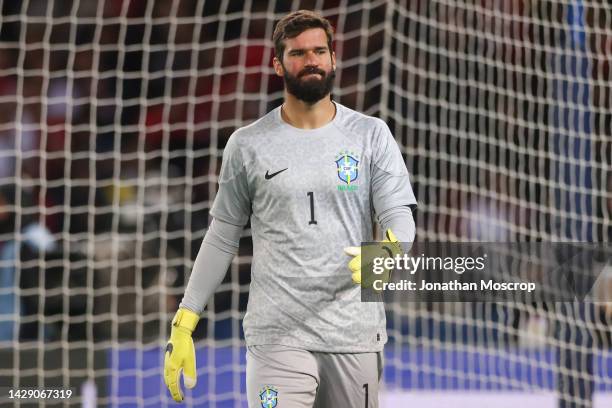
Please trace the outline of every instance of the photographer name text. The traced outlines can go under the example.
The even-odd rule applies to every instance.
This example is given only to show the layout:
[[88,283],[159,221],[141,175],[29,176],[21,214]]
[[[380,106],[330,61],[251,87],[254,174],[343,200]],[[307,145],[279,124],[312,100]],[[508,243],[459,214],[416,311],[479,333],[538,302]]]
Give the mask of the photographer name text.
[[385,282],[381,278],[373,281],[373,288],[377,291],[521,291],[532,292],[536,290],[536,283],[532,282],[496,282],[492,280],[481,280],[480,283],[472,282],[461,282],[456,280],[445,282],[430,282],[423,280],[419,283],[414,281],[406,280],[402,280],[395,282]]

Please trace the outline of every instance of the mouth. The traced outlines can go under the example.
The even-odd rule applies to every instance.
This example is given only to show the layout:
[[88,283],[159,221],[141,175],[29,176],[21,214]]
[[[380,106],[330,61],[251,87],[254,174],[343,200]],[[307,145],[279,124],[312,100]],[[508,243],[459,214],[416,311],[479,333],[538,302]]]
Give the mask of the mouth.
[[322,74],[319,72],[307,72],[300,75],[300,78],[310,77],[311,76],[315,76],[315,75],[320,77],[323,78],[323,74]]
[[300,77],[302,78],[306,78],[310,77],[317,76],[321,78],[324,76],[319,73],[306,73],[308,74],[304,74]]

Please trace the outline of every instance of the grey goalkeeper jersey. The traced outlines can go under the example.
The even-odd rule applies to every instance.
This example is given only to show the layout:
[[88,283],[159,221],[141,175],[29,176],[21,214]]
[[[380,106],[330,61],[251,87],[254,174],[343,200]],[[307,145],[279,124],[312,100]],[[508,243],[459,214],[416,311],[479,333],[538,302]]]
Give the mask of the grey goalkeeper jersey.
[[312,130],[294,128],[282,120],[280,108],[275,109],[251,125],[238,129],[230,138],[224,150],[218,191],[210,213],[216,218],[237,225],[245,225],[250,216],[254,249],[250,290],[247,311],[243,324],[247,345],[280,344],[314,351],[335,352],[369,352],[381,350],[387,340],[384,307],[382,303],[361,303],[360,286],[353,284],[347,264],[351,258],[344,253],[343,248],[373,240],[373,216],[395,207],[416,204],[406,168],[397,144],[383,120],[364,115],[336,103],[337,111],[333,120],[325,126]]

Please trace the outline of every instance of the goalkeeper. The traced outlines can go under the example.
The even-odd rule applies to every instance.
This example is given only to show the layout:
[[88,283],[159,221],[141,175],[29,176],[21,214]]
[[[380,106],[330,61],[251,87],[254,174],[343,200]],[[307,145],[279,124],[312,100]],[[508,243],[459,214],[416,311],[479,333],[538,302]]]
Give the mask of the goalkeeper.
[[358,254],[354,249],[344,249],[373,239],[374,217],[386,233],[386,241],[413,242],[415,230],[411,209],[416,203],[402,155],[387,125],[382,120],[360,114],[331,100],[331,92],[337,63],[332,48],[332,28],[327,20],[312,11],[296,11],[278,21],[273,37],[275,46],[274,70],[285,81],[284,103],[251,125],[238,129],[230,138],[224,150],[218,192],[211,209],[212,221],[199,252],[180,307],[173,321],[171,337],[165,352],[164,378],[173,398],[180,402],[183,398],[179,376],[182,372],[185,386],[194,388],[196,381],[195,356],[191,334],[203,309],[220,283],[237,250],[242,230],[250,216],[254,249],[249,299],[243,324],[247,347],[247,390],[249,407],[371,407],[378,407],[378,390],[382,367],[382,350],[387,339],[384,304],[361,302],[358,265],[348,263]]

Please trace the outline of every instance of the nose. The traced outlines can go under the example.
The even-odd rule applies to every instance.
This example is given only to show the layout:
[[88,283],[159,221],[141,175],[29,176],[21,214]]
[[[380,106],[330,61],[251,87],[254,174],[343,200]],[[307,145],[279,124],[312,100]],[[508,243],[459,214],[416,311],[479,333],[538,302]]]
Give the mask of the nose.
[[318,66],[319,64],[318,59],[314,51],[311,50],[306,53],[306,56],[305,65],[310,66]]

